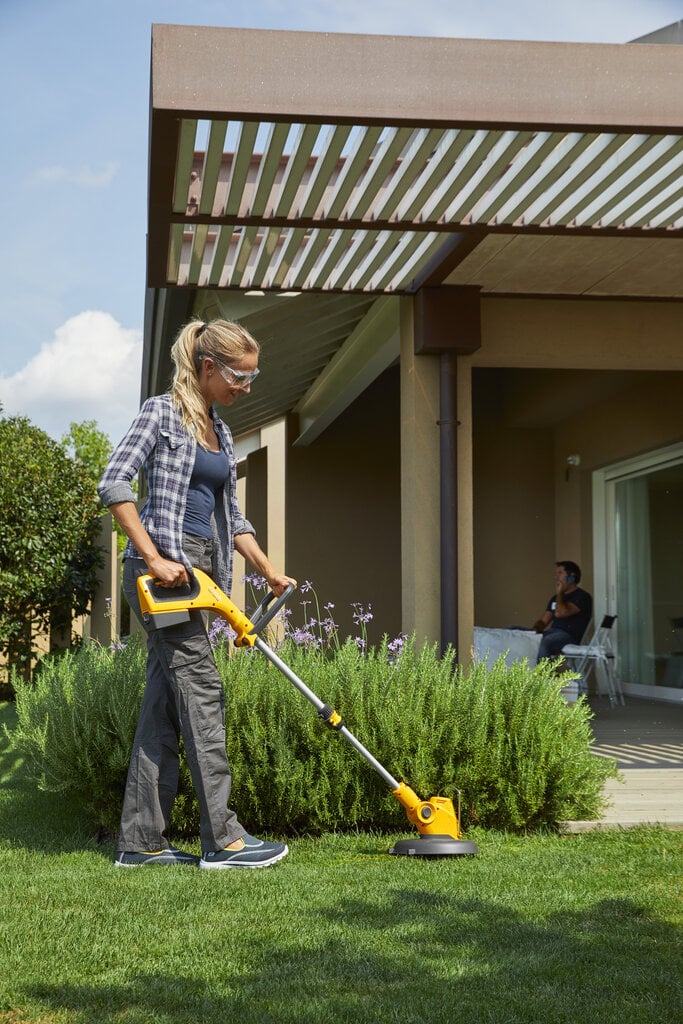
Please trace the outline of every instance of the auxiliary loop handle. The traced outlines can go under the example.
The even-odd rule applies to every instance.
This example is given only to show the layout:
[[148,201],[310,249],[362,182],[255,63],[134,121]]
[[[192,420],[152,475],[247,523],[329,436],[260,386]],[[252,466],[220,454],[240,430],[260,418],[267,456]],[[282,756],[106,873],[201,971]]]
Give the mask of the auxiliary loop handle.
[[260,634],[272,620],[294,591],[296,589],[294,584],[290,583],[268,611],[266,610],[275,597],[274,593],[271,591],[262,599],[251,617],[251,621],[255,628],[252,632]]

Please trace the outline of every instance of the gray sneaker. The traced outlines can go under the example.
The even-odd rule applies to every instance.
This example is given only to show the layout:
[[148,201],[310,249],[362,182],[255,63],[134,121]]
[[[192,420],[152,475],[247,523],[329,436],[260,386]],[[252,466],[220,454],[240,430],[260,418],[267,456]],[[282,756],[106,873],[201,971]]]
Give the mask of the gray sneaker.
[[158,851],[148,852],[141,851],[137,852],[125,851],[118,851],[114,863],[115,867],[131,868],[152,865],[190,865],[194,866],[199,863],[200,858],[195,855],[181,851],[173,847],[169,847]]
[[269,866],[284,858],[288,852],[287,844],[266,842],[248,834],[242,836],[244,847],[240,849],[224,849],[217,851],[205,851],[199,863],[200,869],[256,868]]

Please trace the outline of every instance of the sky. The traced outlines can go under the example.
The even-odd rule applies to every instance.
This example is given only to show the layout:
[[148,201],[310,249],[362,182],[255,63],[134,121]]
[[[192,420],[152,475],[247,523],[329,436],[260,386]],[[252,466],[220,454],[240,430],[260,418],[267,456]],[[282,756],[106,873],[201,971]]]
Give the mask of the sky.
[[139,405],[144,303],[150,53],[151,24],[162,23],[341,32],[623,43],[683,18],[683,0],[419,0],[195,0],[190,4],[175,0],[0,0],[0,118],[4,157],[0,162],[0,187],[5,198],[0,245],[0,402],[4,415],[23,415],[58,440],[72,423],[93,420],[115,443],[123,434]]

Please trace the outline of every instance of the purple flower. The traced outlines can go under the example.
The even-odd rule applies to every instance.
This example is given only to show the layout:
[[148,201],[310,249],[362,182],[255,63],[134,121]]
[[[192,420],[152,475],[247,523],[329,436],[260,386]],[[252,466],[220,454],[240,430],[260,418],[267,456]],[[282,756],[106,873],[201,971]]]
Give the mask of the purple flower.
[[337,631],[339,627],[330,616],[320,623],[328,637]]
[[313,589],[313,585],[311,581],[307,580],[301,584],[300,589],[301,593],[307,593]]
[[357,636],[353,639],[359,651],[363,652],[366,648],[368,642],[363,638]]
[[212,649],[220,644],[228,641],[234,639],[237,635],[230,625],[222,618],[216,618],[211,625],[208,632],[208,636]]
[[264,591],[268,589],[268,584],[264,577],[255,572],[250,574],[245,574],[242,578],[242,584],[248,584],[257,590]]
[[365,625],[371,621],[374,617],[371,611],[371,605],[368,605],[368,609],[366,612],[362,604],[353,602],[352,606],[355,610],[352,617],[354,622],[360,625]]
[[389,661],[392,663],[396,661],[402,654],[407,638],[407,634],[402,633],[387,644],[387,648],[389,655]]
[[291,632],[291,639],[299,646],[315,649],[319,644],[318,638],[308,629],[304,627],[298,627]]

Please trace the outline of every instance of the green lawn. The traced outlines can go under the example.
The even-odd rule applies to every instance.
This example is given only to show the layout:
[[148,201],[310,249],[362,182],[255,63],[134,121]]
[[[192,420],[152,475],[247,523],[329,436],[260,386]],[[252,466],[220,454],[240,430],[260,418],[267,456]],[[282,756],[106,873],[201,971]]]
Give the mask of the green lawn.
[[[319,1024],[323,1022],[397,1021],[402,1024],[558,1022],[673,1024],[682,1018],[680,916],[681,834],[657,829],[534,838],[477,832],[480,856],[429,862],[386,855],[393,836],[357,835],[295,840],[285,862],[261,871],[201,872],[192,868],[114,870],[112,846],[100,847],[85,832],[73,807],[29,788],[3,737],[0,747],[0,887],[2,891],[0,970],[0,1023],[162,1024]],[[13,710],[5,705],[0,714],[11,726]]]

